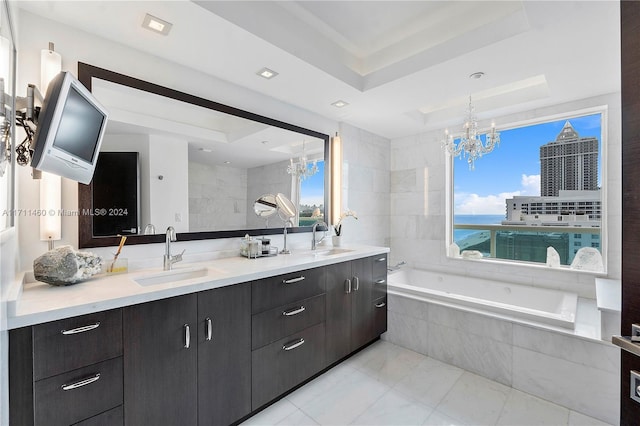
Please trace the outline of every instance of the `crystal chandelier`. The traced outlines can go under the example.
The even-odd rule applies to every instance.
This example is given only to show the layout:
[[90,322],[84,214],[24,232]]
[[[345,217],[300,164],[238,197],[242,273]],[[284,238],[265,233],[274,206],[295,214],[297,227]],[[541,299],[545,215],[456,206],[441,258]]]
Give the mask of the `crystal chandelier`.
[[303,140],[303,151],[301,156],[295,162],[293,158],[290,159],[290,163],[287,167],[287,173],[291,175],[299,178],[303,180],[316,174],[319,170],[317,164],[317,160],[315,160],[311,163],[308,163],[307,158],[305,152],[305,143]]
[[474,170],[474,162],[485,154],[492,152],[500,141],[500,135],[496,130],[495,123],[492,123],[490,131],[485,136],[486,141],[484,144],[481,138],[482,134],[479,130],[477,118],[474,113],[474,108],[471,101],[471,97],[469,97],[469,103],[463,128],[463,131],[457,146],[454,140],[454,136],[446,130],[442,144],[448,153],[456,157],[462,156],[462,158],[467,158],[470,170]]

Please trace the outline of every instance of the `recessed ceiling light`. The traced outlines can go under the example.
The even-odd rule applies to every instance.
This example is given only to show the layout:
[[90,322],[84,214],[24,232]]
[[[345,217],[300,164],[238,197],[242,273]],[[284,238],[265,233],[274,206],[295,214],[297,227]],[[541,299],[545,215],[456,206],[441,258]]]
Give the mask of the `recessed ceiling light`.
[[143,21],[142,26],[146,29],[150,30],[163,35],[167,35],[172,27],[171,23],[151,15],[147,13]]
[[266,79],[271,79],[277,76],[279,73],[275,71],[265,67],[261,69],[256,73],[256,74]]
[[339,100],[334,102],[330,105],[332,105],[338,108],[341,108],[346,106],[350,104],[342,100]]
[[224,164],[231,164],[231,161],[224,161]]
[[469,78],[474,79],[479,79],[483,77],[484,76],[484,72],[475,72],[470,75]]
[[270,142],[266,140],[262,140],[264,141],[261,141],[261,144],[265,145],[269,143]]
[[199,151],[207,153],[209,153],[214,152],[211,149],[207,148],[201,148],[203,147],[199,148]]

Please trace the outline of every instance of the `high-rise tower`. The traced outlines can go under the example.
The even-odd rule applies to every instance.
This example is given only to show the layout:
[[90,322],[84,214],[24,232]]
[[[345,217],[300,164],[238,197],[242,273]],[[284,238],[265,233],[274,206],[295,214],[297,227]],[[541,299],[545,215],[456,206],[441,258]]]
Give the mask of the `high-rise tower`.
[[580,138],[568,120],[555,140],[540,147],[541,178],[540,183],[541,196],[558,196],[560,190],[598,190],[598,139],[594,137]]

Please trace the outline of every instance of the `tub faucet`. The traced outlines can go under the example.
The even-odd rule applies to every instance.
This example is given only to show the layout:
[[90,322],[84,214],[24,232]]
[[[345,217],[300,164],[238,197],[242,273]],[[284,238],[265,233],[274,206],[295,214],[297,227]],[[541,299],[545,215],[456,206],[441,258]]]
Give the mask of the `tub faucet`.
[[321,242],[324,238],[325,238],[326,234],[318,241],[316,239],[316,231],[319,225],[326,233],[327,228],[328,230],[328,225],[323,221],[318,221],[313,224],[312,229],[312,237],[311,250],[315,250],[316,248],[317,243]]
[[389,272],[394,271],[400,269],[401,266],[406,265],[406,262],[404,261],[400,261],[400,262],[393,266],[389,266],[387,269]]
[[183,260],[182,257],[185,250],[183,250],[181,254],[171,256],[171,242],[177,241],[175,230],[172,226],[169,226],[166,231],[165,246],[165,254],[163,258],[163,270],[171,270],[173,263],[179,262]]

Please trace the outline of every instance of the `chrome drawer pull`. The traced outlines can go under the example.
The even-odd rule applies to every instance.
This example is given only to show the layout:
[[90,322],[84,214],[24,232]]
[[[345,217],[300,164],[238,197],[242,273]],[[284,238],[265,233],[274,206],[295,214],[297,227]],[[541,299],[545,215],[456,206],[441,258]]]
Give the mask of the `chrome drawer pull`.
[[94,324],[92,324],[68,330],[61,330],[62,335],[71,335],[80,333],[92,330],[97,328],[101,325],[99,321]]
[[299,282],[305,280],[305,277],[303,276],[301,276],[299,277],[286,280],[283,280],[283,284],[291,284]]
[[298,308],[287,311],[283,311],[282,315],[285,316],[292,316],[296,315],[305,311],[307,309],[303,306],[301,306]]
[[100,379],[101,375],[100,373],[96,373],[94,376],[84,379],[74,383],[63,385],[60,387],[65,391],[71,390],[85,386],[94,382],[95,382]]
[[346,279],[344,283],[345,285],[345,293],[347,294],[351,293],[352,289],[352,284],[350,279]]
[[184,330],[185,334],[184,338],[185,338],[184,348],[189,348],[190,346],[190,328],[188,324],[184,324]]
[[377,262],[382,262],[386,261],[386,257],[384,257],[376,259]]
[[287,344],[283,345],[282,349],[286,351],[289,351],[294,349],[304,344],[305,342],[306,341],[302,338],[300,338],[300,339],[294,342],[291,342]]
[[211,318],[207,317],[205,320],[206,334],[206,338],[204,338],[208,341],[211,341],[212,339],[212,322]]
[[381,280],[377,280],[376,283],[377,284],[384,284],[386,283],[386,279],[379,279]]
[[353,277],[354,285],[354,291],[358,291],[359,289],[359,278],[357,277]]
[[375,304],[376,309],[377,308],[381,308],[386,306],[386,303],[385,302],[382,302]]

